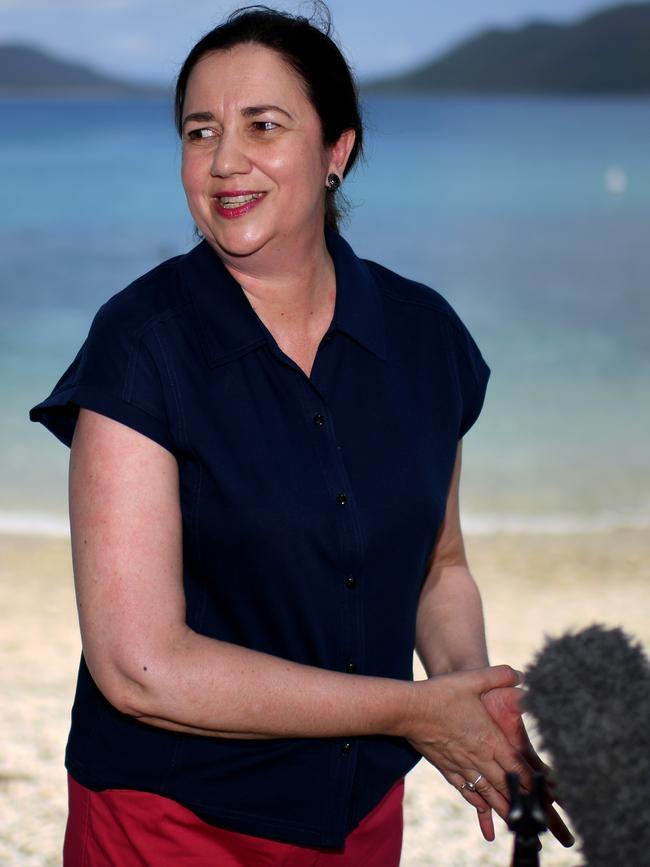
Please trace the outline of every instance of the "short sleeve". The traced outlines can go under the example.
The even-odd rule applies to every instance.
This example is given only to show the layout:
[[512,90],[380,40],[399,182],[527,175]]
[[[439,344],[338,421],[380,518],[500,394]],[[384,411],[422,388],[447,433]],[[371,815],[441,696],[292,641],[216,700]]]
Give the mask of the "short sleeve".
[[474,424],[478,418],[482,409],[490,375],[490,370],[471,334],[459,318],[455,315],[452,321],[452,328],[455,347],[456,364],[462,409],[461,414],[458,438],[462,438]]
[[87,408],[124,424],[155,441],[173,453],[177,451],[170,425],[161,373],[151,348],[152,328],[133,328],[126,313],[112,299],[99,309],[93,320],[87,337],[73,361],[61,377],[48,397],[28,411],[30,420],[41,423],[62,442],[70,447],[80,407]]

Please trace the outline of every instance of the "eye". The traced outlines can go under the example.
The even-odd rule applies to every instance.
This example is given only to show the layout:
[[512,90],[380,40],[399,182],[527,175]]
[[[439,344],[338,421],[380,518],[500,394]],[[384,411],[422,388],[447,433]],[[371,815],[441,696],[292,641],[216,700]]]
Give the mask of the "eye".
[[268,132],[272,131],[280,126],[272,121],[264,120],[266,121],[255,121],[252,125],[254,130],[261,132]]
[[187,138],[194,141],[206,139],[213,137],[215,135],[215,131],[209,128],[195,128],[197,129],[192,129],[187,132]]

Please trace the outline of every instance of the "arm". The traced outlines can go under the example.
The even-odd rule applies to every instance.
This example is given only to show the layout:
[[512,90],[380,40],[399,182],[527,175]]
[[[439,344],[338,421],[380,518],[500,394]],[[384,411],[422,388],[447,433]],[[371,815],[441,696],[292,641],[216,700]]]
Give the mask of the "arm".
[[421,591],[416,620],[416,650],[429,677],[448,672],[486,667],[488,662],[483,615],[479,590],[470,573],[466,559],[459,514],[459,490],[462,456],[462,443],[459,443],[449,488],[445,514],[429,564],[427,575]]
[[[416,623],[416,651],[429,678],[448,672],[485,667],[489,664],[486,643],[484,621],[480,593],[468,567],[460,523],[459,492],[462,457],[462,440],[458,445],[447,498],[445,514],[428,567],[427,575],[420,594]],[[462,793],[476,807],[481,830],[486,840],[493,840],[495,836],[491,811],[486,801],[477,793]]]
[[222,737],[252,738],[370,734],[394,728],[408,697],[409,684],[401,681],[356,676],[313,668],[201,635],[187,627],[182,577],[182,532],[177,464],[171,453],[141,434],[100,414],[81,409],[72,445],[70,468],[70,508],[74,575],[83,651],[91,675],[108,700],[121,711],[160,727]]
[[441,675],[419,683],[340,673],[300,664],[198,634],[186,625],[182,573],[182,532],[177,465],[172,455],[152,440],[113,420],[82,408],[75,431],[70,463],[70,506],[74,573],[83,650],[90,673],[101,691],[116,708],[153,726],[208,736],[244,738],[327,737],[384,734],[407,738],[430,760],[458,782],[479,771],[486,779],[485,801],[505,815],[505,771],[523,771],[517,754],[483,708],[479,697],[491,688],[515,686],[520,677],[508,666]]
[[[464,548],[459,515],[459,489],[463,443],[459,443],[448,495],[445,515],[421,593],[416,622],[416,648],[428,677],[461,670],[486,667],[488,663],[482,607],[479,590],[469,571]],[[530,766],[536,770],[545,768],[531,744],[522,721],[518,688],[503,688],[489,691],[482,695],[483,704],[491,717]],[[474,795],[470,801],[477,807],[480,827],[486,839],[494,839],[494,829],[490,811],[485,800]],[[550,830],[563,845],[572,845],[573,839],[554,809],[549,805],[548,818]]]

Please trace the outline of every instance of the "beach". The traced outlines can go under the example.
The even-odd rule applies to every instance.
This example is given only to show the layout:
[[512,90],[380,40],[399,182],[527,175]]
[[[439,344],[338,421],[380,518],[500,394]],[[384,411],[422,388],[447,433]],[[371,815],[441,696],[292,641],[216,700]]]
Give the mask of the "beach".
[[[63,755],[80,649],[68,539],[0,533],[0,609],[4,613],[0,645],[0,678],[5,711],[0,718],[0,863],[6,867],[56,867],[59,863],[67,807]],[[483,594],[491,661],[525,668],[542,645],[545,637],[598,622],[621,627],[650,647],[647,594],[650,572],[650,530],[620,530],[578,534],[488,534],[467,536],[467,556]],[[402,867],[508,867],[513,841],[500,822],[495,844],[483,843],[473,811],[432,767],[422,760],[406,779],[405,826]],[[576,867],[583,862],[577,849],[564,850],[545,835],[540,867]],[[416,664],[416,679],[424,675]]]

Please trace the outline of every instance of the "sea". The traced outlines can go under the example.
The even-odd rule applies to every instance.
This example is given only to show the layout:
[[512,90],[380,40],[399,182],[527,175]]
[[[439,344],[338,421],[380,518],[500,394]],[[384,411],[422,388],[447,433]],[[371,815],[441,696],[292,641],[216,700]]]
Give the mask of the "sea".
[[[465,440],[462,497],[463,525],[468,532],[600,532],[619,527],[650,527],[650,99],[385,96],[368,95],[362,100],[367,127],[365,159],[344,184],[351,210],[342,232],[358,253],[434,287],[450,301],[472,332],[492,370],[484,412]],[[180,153],[168,101],[4,100],[0,104],[0,531],[67,535],[67,449],[41,426],[28,421],[28,409],[48,395],[84,340],[94,312],[110,296],[163,259],[187,250],[196,242],[179,179]]]

